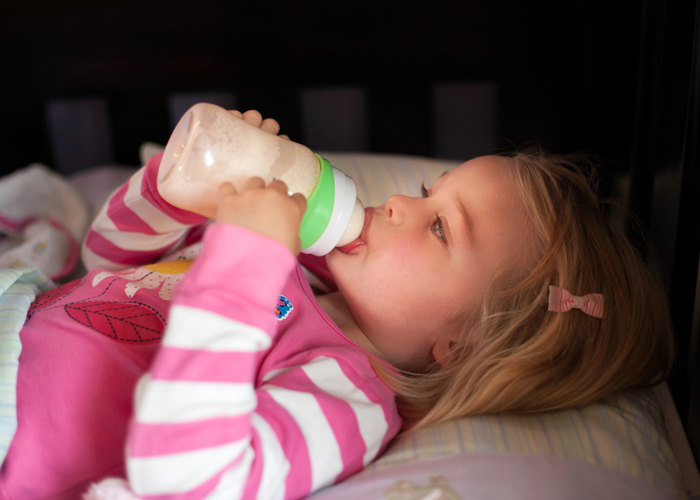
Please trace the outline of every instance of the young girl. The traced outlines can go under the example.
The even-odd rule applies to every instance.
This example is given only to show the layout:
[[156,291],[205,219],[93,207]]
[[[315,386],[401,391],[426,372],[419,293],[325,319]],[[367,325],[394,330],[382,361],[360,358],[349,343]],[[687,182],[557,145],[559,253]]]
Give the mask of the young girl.
[[[218,221],[204,229],[205,218],[170,206],[156,191],[158,155],[110,198],[87,235],[83,255],[89,275],[37,298],[24,326],[17,389],[18,429],[0,474],[1,498],[78,498],[90,484],[106,477],[127,477],[129,489],[142,498],[299,498],[357,472],[379,455],[402,426],[417,428],[458,416],[490,412],[534,412],[585,404],[622,389],[656,384],[665,378],[672,361],[672,341],[663,295],[628,242],[608,224],[588,183],[570,160],[537,151],[476,158],[445,174],[418,199],[394,195],[382,206],[367,210],[362,236],[344,251],[334,250],[324,259],[294,258],[299,250],[298,228],[306,203],[300,195],[289,196],[283,183],[251,179],[240,193],[227,183],[220,187]],[[242,118],[274,134],[279,125],[249,111]],[[299,261],[329,290],[315,297]],[[115,485],[107,481],[90,489],[97,496]],[[584,298],[566,301],[566,293],[558,286]]]

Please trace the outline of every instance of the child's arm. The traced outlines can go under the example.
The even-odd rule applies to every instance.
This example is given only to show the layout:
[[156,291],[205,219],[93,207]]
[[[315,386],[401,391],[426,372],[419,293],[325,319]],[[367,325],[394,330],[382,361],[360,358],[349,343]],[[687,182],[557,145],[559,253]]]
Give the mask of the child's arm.
[[[199,240],[207,218],[175,207],[162,198],[157,189],[157,176],[162,154],[158,154],[152,157],[145,167],[141,169],[123,186],[113,194],[95,219],[84,241],[82,255],[85,266],[89,270],[100,268],[114,270],[144,265],[154,262],[167,253]],[[263,119],[258,111],[250,110],[243,113],[232,109],[230,112],[248,123],[274,135],[278,134],[280,129],[278,122],[271,118]],[[279,136],[288,139],[286,135]]]
[[300,498],[358,471],[379,454],[400,424],[391,404],[394,395],[375,378],[361,376],[345,359],[323,356],[279,374],[257,392],[253,386],[261,354],[272,344],[278,323],[273,311],[279,292],[295,265],[293,255],[283,246],[250,231],[229,225],[215,224],[206,233],[202,252],[178,290],[171,311],[163,344],[149,374],[139,382],[135,397],[135,415],[128,438],[127,465],[129,483],[136,495],[201,499],[216,491],[227,498]]
[[392,403],[394,394],[375,377],[360,376],[355,367],[342,356],[328,354],[281,372],[256,392],[256,372],[265,351],[271,346],[279,324],[273,312],[279,293],[295,266],[294,254],[299,248],[298,228],[304,205],[303,198],[287,196],[283,182],[274,182],[266,190],[259,179],[250,181],[248,188],[238,196],[231,185],[222,187],[219,218],[237,225],[216,223],[207,229],[200,256],[177,290],[162,345],[149,373],[139,381],[135,396],[135,412],[127,442],[127,468],[130,487],[140,496],[203,498],[216,492],[228,498],[300,498],[360,470],[380,452],[401,425]]
[[149,162],[110,197],[90,227],[83,244],[82,255],[85,266],[89,269],[103,268],[113,270],[149,264],[157,260],[163,255],[181,245],[193,242],[197,238],[188,239],[195,227],[206,222],[207,218],[172,206],[161,197],[156,186],[157,175],[162,153],[152,157]]

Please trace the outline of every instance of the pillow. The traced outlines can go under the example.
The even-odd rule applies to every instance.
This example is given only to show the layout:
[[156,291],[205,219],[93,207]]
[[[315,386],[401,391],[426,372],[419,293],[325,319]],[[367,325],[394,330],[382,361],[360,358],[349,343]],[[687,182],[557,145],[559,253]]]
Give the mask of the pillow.
[[385,498],[408,500],[415,498],[478,498],[539,499],[618,498],[653,499],[686,498],[679,469],[667,436],[661,409],[652,391],[640,391],[617,394],[583,408],[530,415],[486,415],[450,420],[410,434],[400,434],[381,458],[353,478],[314,495],[318,499],[378,498],[377,493],[386,494]]

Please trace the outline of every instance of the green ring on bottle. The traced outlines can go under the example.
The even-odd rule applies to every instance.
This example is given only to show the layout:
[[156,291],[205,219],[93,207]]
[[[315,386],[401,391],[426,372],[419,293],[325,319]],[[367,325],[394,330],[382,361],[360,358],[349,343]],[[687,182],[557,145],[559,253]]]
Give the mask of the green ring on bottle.
[[319,179],[313,191],[307,200],[307,208],[301,222],[300,230],[301,248],[304,249],[309,247],[319,239],[327,227],[330,221],[334,204],[335,192],[334,178],[331,164],[325,159],[316,154],[319,163],[320,169]]

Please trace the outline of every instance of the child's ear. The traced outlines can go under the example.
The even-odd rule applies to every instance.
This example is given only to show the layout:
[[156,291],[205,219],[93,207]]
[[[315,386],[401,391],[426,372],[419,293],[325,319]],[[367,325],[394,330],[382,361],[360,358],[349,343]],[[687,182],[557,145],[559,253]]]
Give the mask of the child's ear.
[[439,338],[432,348],[431,353],[432,357],[440,366],[444,367],[450,360],[454,346],[456,345],[456,339],[446,335],[446,336]]

